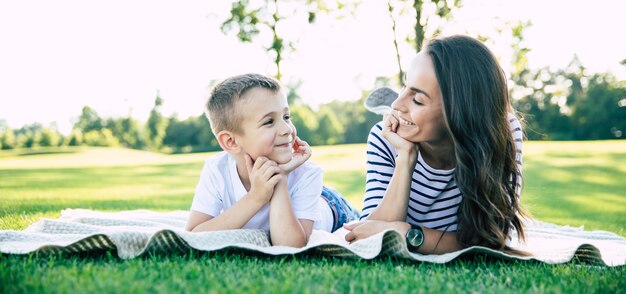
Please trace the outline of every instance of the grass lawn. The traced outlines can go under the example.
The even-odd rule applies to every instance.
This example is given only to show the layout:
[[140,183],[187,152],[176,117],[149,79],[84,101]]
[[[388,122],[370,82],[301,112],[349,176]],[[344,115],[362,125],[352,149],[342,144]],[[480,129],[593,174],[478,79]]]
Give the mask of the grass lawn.
[[[482,259],[457,261],[446,265],[423,264],[387,259],[360,261],[306,256],[273,258],[232,253],[192,254],[184,256],[152,256],[122,261],[113,256],[77,257],[0,256],[0,293],[69,292],[236,292],[252,291],[287,292],[464,292],[619,292],[626,288],[626,267],[612,268],[596,268],[571,264],[551,266],[531,263],[509,263]],[[188,209],[203,161],[209,154],[166,155],[122,149],[94,148],[39,150],[35,152],[0,152],[0,229],[23,229],[42,217],[56,218],[63,208],[85,208],[113,211],[133,209],[147,209],[163,211]],[[587,230],[608,230],[626,236],[626,140],[585,142],[525,142],[524,165],[525,186],[522,201],[536,219],[575,226],[584,225]],[[325,183],[341,191],[359,208],[364,185],[364,145],[315,147],[313,160],[325,168]]]

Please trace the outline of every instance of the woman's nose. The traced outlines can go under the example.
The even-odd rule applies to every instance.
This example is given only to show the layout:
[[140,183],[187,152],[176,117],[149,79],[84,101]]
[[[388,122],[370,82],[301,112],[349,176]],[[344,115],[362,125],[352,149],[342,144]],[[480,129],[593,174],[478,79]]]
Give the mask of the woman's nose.
[[392,102],[391,107],[392,109],[400,111],[403,111],[405,107],[404,106],[403,97],[407,96],[406,95],[405,91],[402,91],[394,101]]

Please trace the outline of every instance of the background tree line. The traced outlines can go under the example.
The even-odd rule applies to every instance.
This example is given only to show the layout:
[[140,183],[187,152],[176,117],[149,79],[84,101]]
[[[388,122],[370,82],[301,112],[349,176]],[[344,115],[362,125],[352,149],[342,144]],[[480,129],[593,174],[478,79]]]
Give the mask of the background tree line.
[[[513,34],[512,70],[509,74],[509,87],[514,107],[525,118],[527,137],[534,140],[567,140],[618,139],[626,137],[626,81],[619,81],[610,73],[590,73],[575,56],[567,68],[555,70],[544,68],[534,70],[527,67],[530,48],[523,47],[524,31],[531,23],[505,23],[496,29],[500,34]],[[453,21],[455,12],[462,6],[462,1],[426,0],[403,1],[388,0],[388,12],[392,25],[389,29],[395,50],[398,72],[397,77],[379,77],[372,89],[364,90],[358,100],[334,101],[313,109],[298,97],[298,83],[286,85],[294,123],[300,136],[313,145],[365,143],[370,127],[380,120],[380,116],[367,112],[362,104],[370,91],[381,86],[400,87],[404,73],[400,60],[399,46],[409,44],[418,52],[427,36],[437,35],[447,23]],[[141,122],[131,117],[101,118],[93,108],[85,106],[74,124],[71,134],[64,136],[53,126],[45,127],[37,123],[13,129],[0,119],[0,149],[29,148],[41,146],[116,146],[176,153],[220,150],[203,113],[181,120],[177,116],[165,117],[161,111],[162,99],[158,93],[147,122]],[[313,24],[323,15],[337,18],[348,17],[359,2],[348,0],[334,2],[307,0],[304,11],[299,2],[270,0],[251,2],[244,0],[233,2],[229,18],[222,23],[221,29],[225,34],[234,33],[238,41],[262,44],[275,64],[275,78],[282,79],[281,65],[286,57],[297,50],[295,43],[281,35],[277,29],[286,19],[301,18],[304,23]],[[396,21],[399,17],[414,19],[414,26],[407,35],[400,35]],[[466,32],[489,44],[497,40],[474,32]],[[626,59],[621,63],[626,67]]]

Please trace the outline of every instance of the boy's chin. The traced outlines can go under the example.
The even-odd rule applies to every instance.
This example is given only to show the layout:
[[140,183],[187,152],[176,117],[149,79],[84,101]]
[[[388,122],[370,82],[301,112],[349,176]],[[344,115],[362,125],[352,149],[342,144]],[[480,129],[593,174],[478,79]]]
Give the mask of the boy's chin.
[[284,164],[289,162],[292,158],[292,154],[284,154],[286,155],[281,155],[273,156],[269,158],[279,164]]

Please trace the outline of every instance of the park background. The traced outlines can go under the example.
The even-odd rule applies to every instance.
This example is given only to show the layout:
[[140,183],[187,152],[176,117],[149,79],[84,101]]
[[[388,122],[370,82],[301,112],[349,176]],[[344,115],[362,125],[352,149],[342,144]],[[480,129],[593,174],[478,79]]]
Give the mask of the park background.
[[[202,110],[210,86],[229,76],[253,71],[277,77],[285,84],[299,134],[314,146],[313,160],[325,169],[325,183],[338,189],[356,206],[361,208],[365,174],[365,141],[370,127],[381,119],[363,108],[364,98],[374,89],[385,85],[399,90],[402,73],[424,40],[436,35],[465,34],[482,39],[497,56],[507,74],[513,104],[525,120],[528,140],[524,144],[524,189],[521,203],[539,220],[626,235],[626,133],[626,44],[620,34],[625,6],[621,1],[507,1],[489,0],[459,1],[191,1],[180,3],[162,1],[56,2],[34,1],[0,3],[0,139],[0,229],[21,230],[43,217],[57,218],[63,208],[86,208],[109,211],[148,209],[160,211],[187,210],[204,160],[219,150]],[[29,257],[0,256],[0,293],[98,291],[164,292],[206,288],[211,291],[336,292],[447,292],[452,291],[615,292],[625,288],[625,267],[609,268],[582,267],[577,263],[555,266],[526,263],[506,263],[480,259],[459,261],[447,266],[408,263],[396,260],[356,261],[311,257],[269,259],[234,254],[157,256],[123,262],[111,255],[93,258]]]

